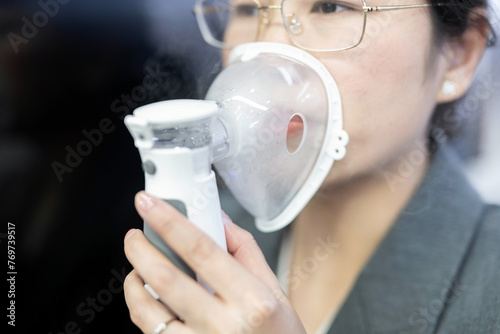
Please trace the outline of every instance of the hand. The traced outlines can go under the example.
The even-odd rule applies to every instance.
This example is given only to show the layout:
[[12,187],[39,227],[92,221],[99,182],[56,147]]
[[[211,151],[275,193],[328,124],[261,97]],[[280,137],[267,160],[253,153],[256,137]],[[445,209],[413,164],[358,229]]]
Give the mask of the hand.
[[[263,333],[298,333],[305,334],[305,330],[291,304],[281,289],[275,276],[267,264],[261,251],[251,234],[237,226],[226,216],[225,230],[228,249],[228,253],[219,248],[214,241],[187,220],[187,218],[165,202],[143,192],[139,192],[135,200],[136,208],[141,216],[190,267],[214,289],[214,295],[180,270],[148,241],[140,230],[130,230],[125,237],[125,254],[135,269],[127,276],[124,285],[125,296],[132,320],[145,334],[153,333],[159,324],[174,319],[177,315],[180,319],[170,322],[161,334],[176,333],[234,333],[238,334]],[[144,282],[148,283],[159,296],[161,302],[154,299],[144,287]]]

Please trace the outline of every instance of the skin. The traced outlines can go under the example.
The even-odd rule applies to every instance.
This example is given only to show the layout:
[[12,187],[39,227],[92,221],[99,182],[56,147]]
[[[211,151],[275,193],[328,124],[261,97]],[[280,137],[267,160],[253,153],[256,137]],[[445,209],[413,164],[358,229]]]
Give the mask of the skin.
[[[213,296],[179,270],[146,240],[140,230],[130,230],[125,239],[125,254],[135,269],[128,276],[124,285],[126,301],[134,323],[145,333],[152,333],[157,325],[174,317],[172,311],[183,320],[170,323],[164,333],[313,333],[327,316],[334,316],[347,296],[356,278],[420,183],[431,159],[425,147],[426,129],[436,104],[457,99],[468,89],[486,44],[481,31],[471,28],[459,39],[435,49],[428,9],[391,11],[382,33],[369,35],[360,47],[340,53],[313,53],[330,71],[338,83],[344,107],[344,126],[350,137],[346,158],[336,163],[319,191],[293,223],[292,234],[292,268],[299,266],[308,257],[314,255],[318,237],[329,237],[340,245],[336,251],[319,264],[317,270],[305,276],[285,295],[251,235],[234,224],[227,218],[225,228],[229,253],[223,252],[206,236],[166,203],[142,192],[136,196],[136,207],[141,217],[217,292]],[[261,41],[291,44],[278,15],[272,15],[270,24],[263,30]],[[387,175],[400,175],[401,159],[409,160],[413,153],[421,157],[411,170],[395,183],[388,181]],[[441,88],[446,79],[457,83],[456,94],[449,96],[442,93]],[[158,294],[164,304],[153,299],[143,286],[146,280]],[[376,29],[376,14],[369,14],[368,25]],[[368,5],[391,4],[382,0]],[[397,4],[415,3],[404,0]]]

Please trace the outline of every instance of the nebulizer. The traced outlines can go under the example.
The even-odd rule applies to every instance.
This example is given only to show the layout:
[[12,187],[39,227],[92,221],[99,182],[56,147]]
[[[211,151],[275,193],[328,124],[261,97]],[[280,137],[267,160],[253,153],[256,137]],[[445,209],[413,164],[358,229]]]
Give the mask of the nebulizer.
[[[341,98],[335,81],[324,65],[307,52],[292,46],[275,43],[257,42],[240,45],[232,50],[227,66],[215,79],[204,100],[175,100],[159,102],[137,108],[132,115],[126,117],[125,122],[139,150],[145,174],[145,191],[171,203],[194,224],[212,238],[221,248],[227,249],[215,175],[212,165],[239,203],[254,217],[257,228],[265,232],[276,231],[288,225],[299,213],[316,192],[330,171],[335,160],[341,160],[345,154],[349,136],[343,129]],[[194,278],[195,274],[145,222],[144,231],[147,238],[180,268]]]

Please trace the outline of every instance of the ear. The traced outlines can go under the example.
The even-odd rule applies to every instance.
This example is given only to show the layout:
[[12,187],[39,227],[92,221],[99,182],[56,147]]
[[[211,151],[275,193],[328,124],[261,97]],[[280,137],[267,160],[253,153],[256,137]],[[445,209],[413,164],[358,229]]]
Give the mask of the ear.
[[482,57],[487,44],[487,38],[489,31],[487,21],[482,19],[482,17],[487,17],[487,12],[479,8],[470,13],[469,20],[469,27],[462,36],[449,41],[445,49],[445,57],[448,61],[447,69],[442,79],[442,85],[437,97],[437,103],[444,103],[451,102],[460,98],[466,93],[472,83],[478,65]]

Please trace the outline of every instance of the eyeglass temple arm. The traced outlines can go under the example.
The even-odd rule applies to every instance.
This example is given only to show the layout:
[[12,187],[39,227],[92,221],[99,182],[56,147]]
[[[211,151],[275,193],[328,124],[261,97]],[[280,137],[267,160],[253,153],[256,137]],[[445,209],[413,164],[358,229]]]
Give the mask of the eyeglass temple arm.
[[[405,9],[420,8],[436,6],[433,4],[418,4],[416,5],[404,5],[384,6],[377,6],[371,7],[367,6],[363,8],[365,13],[366,12],[378,12],[385,11],[398,10]],[[442,6],[444,4],[440,3],[436,5],[438,6]]]

